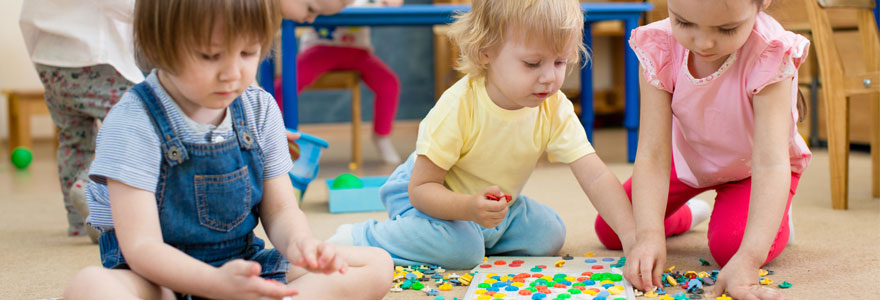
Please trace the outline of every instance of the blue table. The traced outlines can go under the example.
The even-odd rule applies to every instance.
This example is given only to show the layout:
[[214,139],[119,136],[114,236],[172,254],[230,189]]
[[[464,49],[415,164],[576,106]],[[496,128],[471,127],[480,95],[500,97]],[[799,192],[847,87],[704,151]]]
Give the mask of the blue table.
[[[427,26],[451,23],[455,13],[470,10],[470,5],[404,5],[399,7],[348,7],[335,15],[318,17],[312,24],[302,24],[287,20],[283,20],[281,47],[283,53],[294,54],[298,52],[297,40],[295,36],[295,26],[327,25],[334,26]],[[626,53],[624,59],[625,77],[625,109],[624,126],[627,130],[627,152],[629,162],[634,161],[637,147],[639,119],[638,68],[637,58],[627,43],[632,30],[638,26],[642,13],[650,10],[654,7],[648,3],[633,2],[629,3],[582,3],[585,19],[584,42],[589,48],[592,44],[592,34],[589,26],[592,22],[612,20],[622,20],[624,24],[624,45]],[[283,116],[286,128],[296,129],[298,125],[298,103],[295,55],[282,55],[282,77],[284,108]],[[581,68],[581,121],[587,133],[588,138],[592,143],[594,118],[593,105],[593,76],[591,67]],[[267,60],[262,63],[260,73],[260,83],[269,93],[274,93],[274,61]]]

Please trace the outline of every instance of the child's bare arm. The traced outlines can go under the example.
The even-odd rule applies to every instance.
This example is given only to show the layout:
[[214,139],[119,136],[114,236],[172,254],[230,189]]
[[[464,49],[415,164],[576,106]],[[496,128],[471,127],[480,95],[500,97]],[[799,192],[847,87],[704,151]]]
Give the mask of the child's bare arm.
[[279,252],[286,256],[292,263],[313,272],[330,273],[338,271],[344,273],[347,268],[347,264],[343,258],[337,254],[336,247],[332,244],[316,239],[313,235],[304,213],[299,207],[289,177],[285,174],[264,181],[263,189],[263,197],[260,208],[262,221],[269,239]]
[[108,179],[108,189],[110,194],[112,215],[119,246],[132,270],[149,281],[181,293],[198,295],[213,298],[239,298],[259,296],[281,297],[291,295],[293,291],[277,283],[268,282],[259,278],[259,266],[237,260],[228,263],[219,269],[191,257],[164,242],[162,235],[154,193],[133,187],[112,179]]
[[776,293],[768,293],[757,286],[757,271],[767,258],[771,246],[777,234],[786,207],[791,181],[791,171],[789,153],[789,140],[792,128],[791,92],[793,80],[789,78],[766,87],[752,99],[755,117],[752,175],[752,188],[747,223],[740,248],[722,270],[715,291],[720,293],[726,288],[732,297],[748,299],[755,297],[763,299],[776,299],[781,296]]
[[[660,276],[665,266],[665,233],[664,218],[667,205],[671,164],[671,136],[672,128],[671,93],[652,86],[640,75],[640,90],[641,94],[639,140],[637,154],[632,177],[632,201],[637,243],[631,254],[633,257],[626,266],[624,274],[636,287],[644,290],[660,286]],[[639,74],[644,74],[641,68]]]
[[485,194],[501,195],[499,187],[488,187],[478,195],[470,195],[453,192],[443,185],[447,171],[438,166],[425,156],[419,155],[415,161],[408,189],[411,202],[415,208],[430,216],[440,219],[449,220],[463,220],[476,222],[482,226],[488,228],[496,227],[505,217],[508,209],[506,201],[498,201],[486,199]]
[[570,168],[592,203],[599,213],[619,236],[625,251],[629,251],[635,242],[635,228],[631,205],[618,179],[607,167],[595,153],[591,153],[571,163]]
[[791,168],[789,154],[789,140],[792,128],[791,92],[792,78],[774,84],[767,87],[753,99],[755,117],[752,176],[753,187],[751,195],[748,221],[740,251],[745,251],[756,259],[757,263],[762,264],[777,233],[787,202],[791,180]]
[[[640,94],[641,92],[639,139],[636,160],[634,164],[632,191],[633,209],[636,220],[637,235],[651,235],[664,239],[664,217],[667,205],[669,186],[669,179],[671,164],[671,145],[672,125],[671,94],[649,84],[642,75],[640,79]],[[640,74],[644,73],[640,67]]]

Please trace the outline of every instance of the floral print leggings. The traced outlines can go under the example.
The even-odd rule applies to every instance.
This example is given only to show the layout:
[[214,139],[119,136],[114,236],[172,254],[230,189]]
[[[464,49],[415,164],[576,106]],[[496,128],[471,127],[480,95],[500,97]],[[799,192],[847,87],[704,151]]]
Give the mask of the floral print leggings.
[[110,109],[133,84],[122,76],[111,66],[106,64],[83,67],[58,67],[39,64],[34,64],[45,90],[45,98],[54,124],[59,128],[58,135],[57,163],[59,178],[69,225],[68,235],[74,236],[85,234],[83,218],[74,207],[69,194],[72,185],[79,180],[88,180],[88,171],[95,154],[95,146],[99,120],[103,120]]

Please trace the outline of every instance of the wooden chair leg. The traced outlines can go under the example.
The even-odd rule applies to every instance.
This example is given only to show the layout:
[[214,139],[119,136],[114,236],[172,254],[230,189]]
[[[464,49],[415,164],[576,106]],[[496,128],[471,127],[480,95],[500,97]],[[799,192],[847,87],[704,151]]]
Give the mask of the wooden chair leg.
[[[868,10],[860,10],[858,15],[859,21],[859,30],[862,42],[865,63],[867,72],[875,72],[880,71],[880,40],[877,31],[873,30],[878,26],[875,22],[873,13]],[[872,115],[871,150],[872,168],[872,196],[876,198],[880,196],[880,82],[870,84],[874,88],[874,92],[870,96]]]
[[27,103],[23,103],[19,96],[13,93],[10,93],[8,98],[9,132],[9,137],[8,141],[10,154],[16,147],[22,146],[30,148],[32,146],[30,143],[30,117],[28,111]]
[[845,96],[837,98],[833,97],[828,88],[823,88],[827,97],[825,102],[828,136],[829,166],[831,186],[832,208],[837,209],[847,209],[848,191],[848,168],[849,146],[849,107],[848,102]]
[[351,116],[352,128],[352,163],[354,167],[353,169],[361,168],[363,163],[361,148],[362,148],[361,133],[362,116],[361,115],[361,97],[359,83],[356,82],[352,88],[352,112]]
[[826,12],[822,10],[816,0],[803,0],[811,27],[813,38],[813,46],[816,50],[816,55],[821,69],[820,74],[822,85],[822,93],[825,105],[826,124],[828,140],[830,185],[831,185],[831,200],[833,209],[846,209],[848,198],[848,165],[849,143],[849,105],[845,90],[844,75],[839,53],[834,43],[833,34]]
[[873,118],[872,119],[871,147],[870,145],[872,167],[872,197],[876,198],[880,196],[880,98],[875,94],[871,102],[872,102],[871,106]]

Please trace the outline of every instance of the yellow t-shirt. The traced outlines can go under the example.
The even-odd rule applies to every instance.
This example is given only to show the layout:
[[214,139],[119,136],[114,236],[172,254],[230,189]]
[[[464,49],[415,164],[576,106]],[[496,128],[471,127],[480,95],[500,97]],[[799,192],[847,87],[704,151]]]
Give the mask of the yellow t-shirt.
[[446,91],[420,124],[416,150],[416,154],[425,156],[438,166],[446,170],[445,185],[456,193],[475,194],[492,185],[497,185],[504,193],[512,195],[516,198],[544,152],[548,153],[548,159],[552,162],[570,163],[594,151],[576,114],[571,103],[561,91],[549,97],[539,107],[507,110],[497,106],[487,95],[484,77],[472,78],[465,76]]

